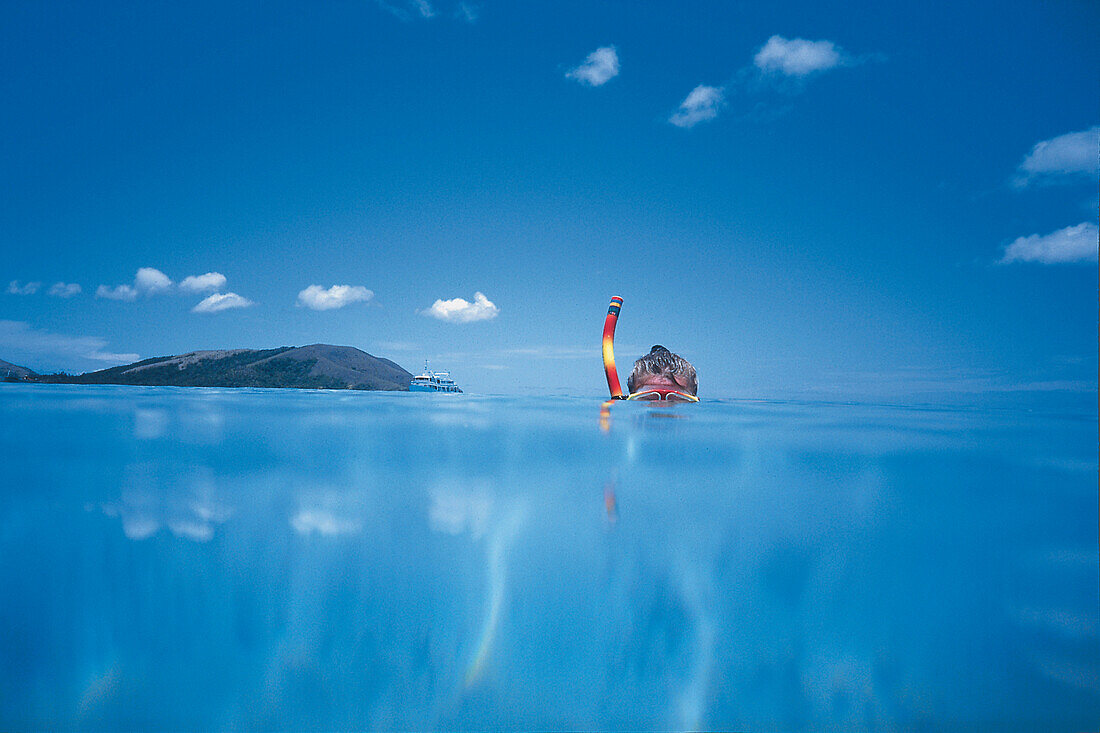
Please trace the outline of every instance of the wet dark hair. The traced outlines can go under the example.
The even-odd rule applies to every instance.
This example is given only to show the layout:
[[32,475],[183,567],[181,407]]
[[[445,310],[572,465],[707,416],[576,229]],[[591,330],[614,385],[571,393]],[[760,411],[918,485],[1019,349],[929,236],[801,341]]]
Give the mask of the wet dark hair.
[[[643,374],[650,374],[667,377],[678,383],[683,382],[686,389],[692,395],[697,395],[697,372],[691,363],[661,345],[654,345],[648,354],[635,361],[633,370],[627,381],[628,391],[632,393],[636,383]],[[675,377],[682,377],[678,381]]]

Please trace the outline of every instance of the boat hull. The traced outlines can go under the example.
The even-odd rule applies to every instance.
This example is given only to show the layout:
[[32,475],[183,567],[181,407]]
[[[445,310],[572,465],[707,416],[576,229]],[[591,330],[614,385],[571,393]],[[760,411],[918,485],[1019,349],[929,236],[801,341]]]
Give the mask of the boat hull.
[[417,384],[410,384],[409,389],[410,392],[439,392],[460,393],[463,391],[456,387],[442,387],[437,385],[423,384]]
[[413,379],[408,389],[413,392],[432,392],[461,393],[462,391],[451,378],[449,372],[434,372],[429,370],[427,362],[425,362],[425,371]]

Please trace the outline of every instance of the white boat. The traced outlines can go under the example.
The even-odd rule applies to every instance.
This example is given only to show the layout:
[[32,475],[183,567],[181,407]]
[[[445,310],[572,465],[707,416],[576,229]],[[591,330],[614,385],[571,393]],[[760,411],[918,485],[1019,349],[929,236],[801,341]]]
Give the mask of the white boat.
[[413,379],[409,386],[409,392],[442,392],[461,393],[462,391],[455,383],[448,372],[431,372],[426,361],[424,372]]

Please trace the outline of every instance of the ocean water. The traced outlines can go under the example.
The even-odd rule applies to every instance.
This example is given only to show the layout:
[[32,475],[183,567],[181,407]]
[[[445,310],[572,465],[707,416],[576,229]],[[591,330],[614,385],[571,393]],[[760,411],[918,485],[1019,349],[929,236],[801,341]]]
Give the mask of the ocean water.
[[618,403],[602,416],[598,400],[312,391],[0,385],[0,589],[0,729],[243,730],[445,729],[1096,730],[1100,721],[1100,630],[1096,413],[715,400],[669,408]]

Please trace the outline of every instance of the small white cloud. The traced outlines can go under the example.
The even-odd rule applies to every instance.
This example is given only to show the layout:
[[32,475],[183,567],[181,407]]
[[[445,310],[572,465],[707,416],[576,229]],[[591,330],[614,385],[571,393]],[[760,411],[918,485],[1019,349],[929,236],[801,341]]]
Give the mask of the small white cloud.
[[375,4],[380,8],[403,22],[411,22],[417,20],[431,20],[438,17],[449,17],[471,23],[476,22],[478,15],[478,6],[471,2],[463,1],[453,5],[449,2],[440,3],[433,0],[374,0]]
[[479,8],[475,5],[465,2],[459,2],[455,15],[458,18],[468,23],[474,23],[478,20],[479,14]]
[[1035,262],[1045,264],[1056,264],[1078,262],[1098,262],[1098,239],[1100,239],[1100,227],[1090,222],[1086,222],[1044,235],[1035,234],[1018,238],[1006,247],[1000,263],[1005,264],[1015,262]]
[[382,341],[377,342],[377,346],[380,350],[389,351],[416,351],[421,349],[421,347],[418,343],[403,341]]
[[143,540],[153,536],[160,529],[160,524],[156,519],[136,513],[127,513],[122,515],[121,519],[125,536],[129,539],[134,540]]
[[247,307],[253,305],[253,302],[235,293],[216,293],[209,296],[198,303],[191,311],[195,313],[214,313],[230,309]]
[[467,323],[495,318],[500,313],[500,308],[487,299],[485,295],[480,292],[475,292],[474,302],[471,303],[462,298],[456,298],[448,300],[437,299],[430,308],[422,313],[426,315],[445,321],[456,323]]
[[137,297],[138,293],[131,285],[120,285],[113,288],[105,285],[100,285],[96,291],[95,297],[113,300],[126,301],[134,301]]
[[1037,179],[1050,179],[1056,177],[1084,175],[1097,176],[1100,172],[1100,125],[1087,130],[1065,134],[1036,144],[1018,167],[1017,185],[1023,186]]
[[307,536],[314,533],[324,536],[335,536],[356,533],[360,528],[360,523],[354,520],[338,516],[325,509],[315,508],[311,509],[303,508],[289,521],[297,533]]
[[753,58],[755,66],[765,72],[777,72],[787,76],[802,77],[839,66],[844,62],[844,56],[834,43],[826,40],[810,41],[803,39],[787,39],[774,34]]
[[162,272],[154,268],[148,267],[143,267],[138,269],[134,281],[134,287],[139,291],[148,294],[152,294],[168,290],[172,286],[172,281]]
[[678,110],[669,119],[670,124],[683,128],[689,128],[700,122],[713,119],[717,116],[719,109],[725,104],[724,97],[724,92],[722,88],[703,85],[699,85],[691,91],[681,104]]
[[599,347],[572,347],[538,346],[530,347],[505,349],[500,353],[510,356],[523,356],[544,359],[591,359],[599,356]]
[[72,297],[81,293],[82,289],[80,285],[75,283],[71,283],[57,282],[49,289],[48,294],[55,297],[68,298]]
[[364,286],[335,285],[327,289],[319,285],[311,285],[298,293],[298,304],[314,310],[327,310],[341,308],[354,302],[369,301],[373,296],[373,292]]
[[601,86],[619,74],[620,65],[615,46],[606,46],[598,48],[587,56],[585,62],[567,72],[566,76],[588,86]]
[[412,20],[413,16],[410,12],[410,8],[419,17],[425,19],[431,19],[435,14],[434,10],[427,0],[405,0],[394,3],[387,0],[375,0],[376,4],[383,9],[403,21],[408,21]]
[[21,286],[18,280],[14,280],[9,283],[7,291],[9,294],[20,295],[32,295],[36,293],[41,286],[42,282],[29,282]]
[[216,291],[222,289],[225,285],[227,281],[226,277],[220,273],[216,272],[209,272],[202,275],[186,277],[179,285],[182,290],[193,292]]
[[382,9],[403,21],[407,21],[411,19],[407,11],[399,6],[391,4],[385,0],[375,0],[376,4]]

